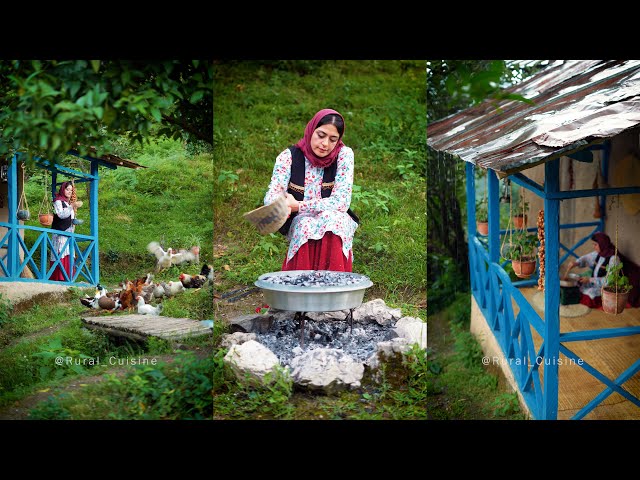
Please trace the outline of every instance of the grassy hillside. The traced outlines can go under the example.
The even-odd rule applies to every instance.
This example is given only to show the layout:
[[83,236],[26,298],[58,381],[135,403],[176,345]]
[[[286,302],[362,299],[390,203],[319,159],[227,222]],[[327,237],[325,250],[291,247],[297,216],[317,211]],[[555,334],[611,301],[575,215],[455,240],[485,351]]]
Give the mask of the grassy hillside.
[[[150,241],[160,241],[165,247],[188,248],[196,244],[201,246],[201,262],[211,263],[212,257],[211,243],[213,234],[212,217],[212,154],[189,155],[182,144],[176,141],[160,138],[143,147],[128,144],[125,139],[120,140],[128,147],[122,151],[129,154],[128,158],[148,168],[134,170],[121,167],[115,170],[100,167],[99,198],[99,245],[101,261],[101,282],[107,285],[115,285],[125,278],[132,278],[153,270],[156,259],[145,248]],[[31,176],[27,181],[26,192],[33,219],[26,223],[38,226],[37,213],[43,198],[43,175],[47,175],[47,183],[51,181],[49,174],[37,169],[28,169]],[[88,218],[88,192],[84,184],[77,184],[78,198],[86,203],[79,209],[78,216],[87,220],[84,224],[76,227],[76,233],[88,234],[90,230]],[[63,160],[63,164],[76,163],[76,168],[87,168],[87,163],[72,158]],[[173,267],[168,273],[167,279],[174,279],[179,273],[178,267]],[[188,273],[197,273],[199,266],[186,267]],[[58,177],[59,182],[68,178]]]
[[[130,418],[211,418],[211,359],[206,356],[212,349],[211,336],[183,340],[184,355],[173,350],[177,345],[154,338],[145,343],[117,341],[105,334],[85,329],[80,319],[88,311],[78,300],[85,292],[93,294],[93,290],[71,288],[62,298],[42,297],[14,306],[0,296],[0,408],[0,418],[12,404],[33,406],[30,418],[85,419]],[[111,290],[123,279],[139,277],[155,268],[156,258],[146,250],[146,245],[153,240],[174,248],[186,248],[200,244],[200,264],[175,266],[155,276],[156,280],[177,280],[180,272],[198,273],[203,262],[212,262],[212,155],[205,153],[193,154],[179,142],[160,138],[141,148],[121,137],[119,153],[147,167],[139,170],[120,168],[116,170],[100,169],[99,198],[99,228],[101,283]],[[213,287],[191,290],[163,301],[163,316],[182,317],[200,320],[213,318]],[[44,171],[29,169],[26,190],[32,218],[27,224],[38,225],[37,213],[44,194]],[[86,203],[79,211],[79,217],[88,220],[76,229],[77,233],[89,233],[87,191],[80,183],[77,197]],[[102,359],[99,365],[53,365],[53,358],[58,357]],[[128,361],[142,358],[159,360],[158,365],[134,366]],[[118,377],[103,375],[118,372]]]
[[214,241],[224,253],[214,264],[220,291],[253,282],[260,274],[280,269],[287,247],[283,235],[262,236],[242,218],[241,214],[262,205],[276,156],[300,138],[307,122],[321,108],[333,108],[344,115],[346,126],[343,140],[355,153],[354,192],[351,207],[362,219],[355,236],[353,271],[368,275],[375,285],[367,295],[383,296],[387,302],[415,304],[426,294],[426,234],[424,160],[425,155],[426,107],[423,61],[367,61],[228,62],[214,64],[214,95],[215,107],[214,130]]

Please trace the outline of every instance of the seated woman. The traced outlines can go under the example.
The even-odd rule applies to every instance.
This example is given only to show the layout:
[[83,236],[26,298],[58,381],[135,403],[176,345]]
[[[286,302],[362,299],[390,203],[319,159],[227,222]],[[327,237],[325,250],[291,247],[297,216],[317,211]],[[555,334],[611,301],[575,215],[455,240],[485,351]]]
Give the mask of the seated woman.
[[287,236],[289,247],[282,266],[282,270],[327,270],[351,272],[353,259],[352,246],[354,233],[358,225],[349,211],[352,191],[354,171],[354,151],[342,142],[345,127],[342,115],[333,109],[324,109],[317,112],[305,128],[303,137],[294,145],[282,151],[276,159],[269,187],[263,202],[266,206],[281,196],[286,196],[292,219],[280,231]]
[[631,283],[634,287],[629,296],[629,306],[635,307],[640,306],[640,277],[637,266],[631,261],[619,252],[615,256],[615,246],[606,233],[598,232],[591,237],[594,251],[580,257],[569,264],[569,269],[576,267],[590,267],[592,271],[591,277],[579,277],[581,297],[580,303],[593,308],[599,308],[602,304],[601,290],[606,281],[606,276],[611,268],[622,261],[623,267],[623,273],[629,277]]

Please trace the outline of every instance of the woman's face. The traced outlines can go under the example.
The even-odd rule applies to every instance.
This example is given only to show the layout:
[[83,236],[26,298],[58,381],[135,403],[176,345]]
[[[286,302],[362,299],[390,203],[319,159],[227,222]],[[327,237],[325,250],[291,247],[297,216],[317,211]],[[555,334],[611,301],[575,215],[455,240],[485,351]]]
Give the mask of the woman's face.
[[73,187],[70,183],[64,190],[64,194],[66,198],[70,198],[72,194],[73,188]]
[[331,124],[327,124],[319,127],[313,133],[311,140],[311,147],[314,154],[319,157],[325,157],[331,153],[339,141],[339,134],[335,125]]
[[594,251],[600,254],[600,247],[598,243],[594,241],[593,243],[593,247]]

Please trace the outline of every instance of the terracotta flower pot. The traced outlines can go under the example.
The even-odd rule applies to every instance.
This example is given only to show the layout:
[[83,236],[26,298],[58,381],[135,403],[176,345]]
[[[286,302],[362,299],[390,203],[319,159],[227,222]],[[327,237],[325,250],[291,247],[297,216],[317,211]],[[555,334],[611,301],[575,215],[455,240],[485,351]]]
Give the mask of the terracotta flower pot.
[[44,226],[48,227],[52,225],[53,219],[53,214],[39,214],[39,221],[42,226]]
[[534,274],[536,266],[536,260],[524,260],[522,261],[512,260],[512,266],[515,273],[517,277],[522,278],[528,278]]
[[613,314],[617,314],[622,313],[626,306],[628,300],[629,292],[622,293],[618,291],[617,295],[616,292],[607,290],[607,287],[602,289],[602,306],[603,310],[607,313]]
[[518,215],[513,217],[514,227],[517,229],[522,229],[527,223],[527,216]]
[[484,236],[488,235],[488,222],[477,222],[477,230],[480,235],[484,235]]

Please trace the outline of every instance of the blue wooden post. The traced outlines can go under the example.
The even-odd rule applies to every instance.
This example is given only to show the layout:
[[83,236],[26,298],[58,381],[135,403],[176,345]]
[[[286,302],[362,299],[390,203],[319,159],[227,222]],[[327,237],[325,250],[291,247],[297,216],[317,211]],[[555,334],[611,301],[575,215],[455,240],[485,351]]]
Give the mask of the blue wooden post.
[[18,160],[18,156],[14,155],[9,165],[8,174],[8,217],[9,231],[7,255],[7,262],[8,276],[13,279],[16,274],[18,266],[19,246],[17,237],[19,233],[18,228],[17,209],[18,197],[19,193],[17,168]]
[[560,297],[559,274],[559,199],[548,199],[548,194],[559,192],[559,159],[545,163],[545,177],[544,188],[545,192],[544,207],[545,253],[545,312],[544,335],[544,377],[543,388],[544,394],[543,419],[551,420],[557,418],[558,402],[558,390],[559,330],[559,303]]
[[91,263],[91,272],[95,283],[99,284],[99,253],[98,230],[98,184],[99,180],[98,175],[98,162],[94,161],[91,161],[91,173],[95,178],[90,180],[90,233],[94,240],[93,243],[93,249],[91,253],[92,262]]
[[[602,155],[601,174],[606,184],[608,184],[608,178],[609,164],[611,143],[609,139],[603,143]],[[607,217],[606,205],[606,201],[607,195],[602,195],[604,196],[599,197],[601,217],[599,220],[600,222],[599,231],[604,232],[605,230],[605,224]],[[603,186],[598,186],[601,188]]]
[[51,202],[55,198],[57,190],[57,172],[53,170],[52,174],[51,183],[50,189],[51,187]]
[[478,281],[473,274],[474,257],[473,252],[474,252],[473,241],[476,233],[475,204],[475,166],[469,162],[465,162],[466,182],[467,212],[467,230],[468,252],[470,271],[471,292],[475,291],[476,282]]
[[[500,239],[499,216],[499,181],[497,176],[493,170],[487,169],[486,173],[488,176],[488,234],[489,258],[490,270],[492,264],[499,262],[500,252]],[[495,321],[497,307],[494,300],[494,295],[489,295],[488,307],[489,311],[489,320],[490,324]]]

